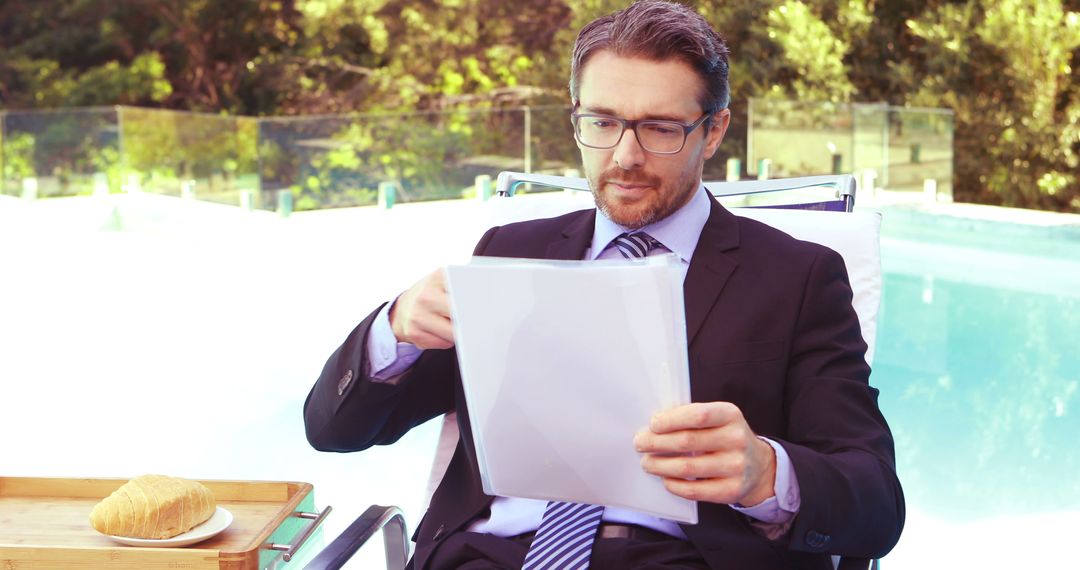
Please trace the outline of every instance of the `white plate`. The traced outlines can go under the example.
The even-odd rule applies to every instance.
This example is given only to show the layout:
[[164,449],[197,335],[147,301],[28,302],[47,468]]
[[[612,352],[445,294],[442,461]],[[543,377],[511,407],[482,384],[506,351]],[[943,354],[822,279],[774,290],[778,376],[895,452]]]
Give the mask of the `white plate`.
[[233,520],[233,515],[227,510],[217,505],[215,512],[208,520],[186,532],[168,539],[147,539],[105,535],[118,542],[129,546],[167,548],[187,546],[206,540],[218,534],[227,528]]

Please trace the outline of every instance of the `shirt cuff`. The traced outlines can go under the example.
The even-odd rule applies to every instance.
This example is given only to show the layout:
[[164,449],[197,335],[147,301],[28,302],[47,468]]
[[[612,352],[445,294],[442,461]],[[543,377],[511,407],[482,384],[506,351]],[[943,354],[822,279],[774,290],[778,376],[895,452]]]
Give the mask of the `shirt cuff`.
[[373,382],[393,383],[418,360],[423,350],[410,343],[398,342],[390,325],[389,312],[394,303],[388,303],[380,311],[373,322],[369,331],[366,348],[368,357],[369,375]]
[[781,445],[767,438],[759,437],[774,449],[776,460],[776,476],[774,484],[774,496],[767,499],[756,505],[745,507],[731,505],[735,510],[761,522],[776,524],[788,523],[798,513],[801,503],[801,497],[798,482],[789,456]]

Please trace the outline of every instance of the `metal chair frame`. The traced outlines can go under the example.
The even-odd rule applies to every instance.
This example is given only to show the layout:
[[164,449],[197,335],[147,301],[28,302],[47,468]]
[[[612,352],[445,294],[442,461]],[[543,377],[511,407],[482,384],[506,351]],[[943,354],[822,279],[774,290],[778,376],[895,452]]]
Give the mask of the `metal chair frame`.
[[[755,180],[726,182],[722,181],[704,182],[705,188],[716,197],[726,197],[797,190],[822,187],[835,189],[836,195],[835,201],[843,202],[843,211],[851,212],[854,206],[856,190],[856,181],[852,175],[841,174],[837,175],[823,175],[767,180]],[[542,174],[504,171],[498,175],[495,192],[497,196],[507,197],[515,194],[517,186],[527,183],[570,190],[589,191],[588,181],[584,178]],[[794,204],[783,207],[803,207],[807,204]]]

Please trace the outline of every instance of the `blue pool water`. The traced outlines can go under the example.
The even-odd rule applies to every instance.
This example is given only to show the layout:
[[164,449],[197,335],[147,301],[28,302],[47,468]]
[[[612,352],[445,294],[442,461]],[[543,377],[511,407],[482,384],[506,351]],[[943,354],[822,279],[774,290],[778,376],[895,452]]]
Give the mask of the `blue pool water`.
[[1064,544],[1053,537],[1066,536],[1063,526],[1080,529],[1080,258],[1080,240],[1046,230],[1005,232],[993,225],[950,229],[932,225],[890,227],[886,211],[882,254],[885,279],[872,383],[881,389],[880,404],[896,438],[898,468],[909,508],[908,527],[895,552],[884,560],[896,567],[950,567],[916,562],[934,560],[943,553],[974,553],[985,567],[1039,567],[1034,560],[1054,560],[1066,556]]
[[932,301],[924,300],[925,280],[913,275],[891,274],[886,278],[882,326],[874,382],[887,387],[880,402],[896,433],[900,466],[909,500],[951,517],[972,518],[1004,509],[1030,511],[1062,507],[1080,507],[1080,409],[1080,299],[936,280],[932,286]]

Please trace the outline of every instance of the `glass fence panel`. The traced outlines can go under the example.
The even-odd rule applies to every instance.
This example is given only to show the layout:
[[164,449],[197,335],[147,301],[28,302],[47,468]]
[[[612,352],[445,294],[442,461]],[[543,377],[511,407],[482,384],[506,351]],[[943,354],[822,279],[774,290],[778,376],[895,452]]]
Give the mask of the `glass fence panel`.
[[873,181],[874,186],[884,186],[888,184],[889,169],[888,164],[889,151],[888,146],[889,137],[888,128],[888,107],[884,105],[854,105],[852,109],[853,121],[853,159],[851,165],[851,172],[870,173],[870,178],[863,178],[860,183]]
[[527,110],[530,128],[529,147],[528,151],[530,160],[529,171],[543,174],[584,176],[581,164],[580,153],[575,141],[573,128],[570,118],[572,107],[563,105],[532,107]]
[[934,199],[950,200],[952,195],[953,114],[950,110],[907,108],[876,104],[840,104],[752,99],[748,136],[749,172],[756,173],[761,160],[768,159],[771,163],[770,178],[833,173],[855,173],[864,187],[872,181],[874,187],[897,193],[916,193]]
[[[495,177],[503,170],[582,175],[579,151],[574,138],[567,105],[399,114],[261,118],[237,117],[129,107],[0,113],[0,192],[29,197],[64,196],[129,190],[198,199],[251,208],[301,210],[376,204],[381,198],[392,203],[469,197],[475,195],[477,176]],[[877,104],[832,104],[754,99],[750,105],[746,172],[756,176],[768,159],[768,178],[854,172],[865,187],[871,173],[875,187],[902,194],[916,192],[939,199],[951,199],[953,113],[937,109],[906,109]],[[705,163],[704,180],[726,180],[728,156],[718,155]],[[519,191],[542,191],[525,187]]]
[[851,172],[853,166],[853,129],[854,119],[851,106],[842,104],[756,99],[752,99],[748,132],[748,172],[757,174],[761,159],[768,159],[771,165],[770,178]]
[[[887,188],[894,191],[935,192],[937,199],[952,199],[953,148],[953,114],[934,109],[894,109],[889,112],[889,181]],[[933,180],[933,187],[928,188],[927,180]]]
[[520,108],[482,110],[462,110],[432,113],[338,116],[314,118],[275,118],[260,121],[259,148],[264,195],[286,193],[292,194],[296,210],[375,204],[381,185],[390,185],[394,202],[406,202],[468,197],[474,195],[476,176],[489,175],[494,179],[501,170],[521,170],[525,168],[526,111]]
[[163,110],[122,107],[121,112],[121,125],[125,189],[238,205],[242,204],[244,192],[256,193],[259,187],[257,142],[258,126],[256,118],[230,117]]
[[117,114],[114,108],[79,108],[51,111],[5,112],[0,120],[0,190],[3,194],[30,198],[85,195],[119,190],[120,174],[119,134],[117,127]]
[[[372,204],[374,200],[375,191],[369,183],[367,188],[356,182],[355,177],[339,177],[336,193],[323,192],[323,181],[320,177],[320,169],[327,160],[323,158],[346,143],[337,141],[336,135],[352,121],[336,117],[285,117],[261,119],[258,124],[258,144],[259,172],[261,183],[261,203],[267,205],[276,204],[279,195],[284,194],[300,198],[299,205],[302,209]],[[305,188],[312,196],[307,198],[303,196]],[[325,167],[332,171],[332,164]]]

